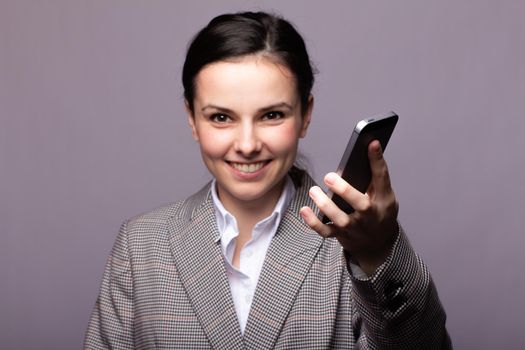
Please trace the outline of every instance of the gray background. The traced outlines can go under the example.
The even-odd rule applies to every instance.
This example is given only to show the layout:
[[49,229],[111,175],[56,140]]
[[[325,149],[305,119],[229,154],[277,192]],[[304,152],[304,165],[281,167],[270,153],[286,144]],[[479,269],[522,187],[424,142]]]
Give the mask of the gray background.
[[274,9],[295,23],[304,35],[317,70],[315,118],[301,147],[317,180],[337,165],[351,128],[359,118],[394,109],[401,118],[386,154],[401,207],[400,217],[414,246],[429,265],[448,315],[448,327],[457,349],[518,349],[524,342],[524,224],[525,166],[523,148],[525,93],[525,1],[332,1],[307,3],[302,1],[190,1],[1,1],[0,15],[0,340],[2,349],[80,349],[84,331],[97,294],[104,265],[122,219],[184,197],[196,190],[209,178],[187,126],[181,96],[180,73],[187,42],[194,33],[216,14],[244,9]]

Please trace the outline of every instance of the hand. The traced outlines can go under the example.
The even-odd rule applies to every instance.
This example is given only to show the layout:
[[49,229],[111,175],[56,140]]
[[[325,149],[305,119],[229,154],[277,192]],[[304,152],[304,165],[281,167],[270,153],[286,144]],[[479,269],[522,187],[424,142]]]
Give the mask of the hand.
[[300,213],[307,224],[319,234],[324,237],[335,237],[350,255],[353,261],[357,263],[366,274],[370,276],[387,258],[396,239],[399,230],[397,222],[398,206],[391,184],[386,162],[383,157],[379,141],[372,141],[368,148],[368,153],[372,175],[371,183],[365,195],[350,185],[335,173],[329,173],[325,176],[324,180],[328,188],[350,204],[356,210],[351,214],[347,214],[343,211],[317,186],[313,186],[309,192],[312,199],[323,213],[331,220],[332,224],[323,224],[309,206],[301,208]]

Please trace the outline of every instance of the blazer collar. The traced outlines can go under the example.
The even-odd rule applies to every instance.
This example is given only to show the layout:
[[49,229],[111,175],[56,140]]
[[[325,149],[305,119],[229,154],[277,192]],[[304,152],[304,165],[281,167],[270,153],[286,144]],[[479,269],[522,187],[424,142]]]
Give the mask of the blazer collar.
[[168,222],[171,249],[180,278],[183,284],[197,316],[213,348],[218,349],[243,349],[244,345],[231,294],[219,241],[219,237],[212,200],[209,194],[209,184],[200,191],[184,202],[178,216],[171,218]]
[[299,214],[300,207],[307,206],[317,210],[308,193],[309,188],[315,184],[308,175],[304,173],[302,180],[298,182],[296,193],[284,215],[267,253],[255,293],[244,335],[244,340],[247,348],[274,348],[277,339],[296,298],[298,292],[324,240],[303,221]]
[[197,193],[184,202],[178,216],[172,218],[168,223],[170,234],[170,242],[176,265],[191,302],[213,348],[241,349],[245,345],[249,348],[273,348],[298,291],[324,239],[303,222],[299,214],[299,209],[306,205],[316,209],[315,205],[308,195],[309,188],[315,184],[307,174],[301,174],[303,179],[294,179],[297,188],[268,250],[255,293],[243,339],[235,311],[220,245],[219,236],[209,184]]

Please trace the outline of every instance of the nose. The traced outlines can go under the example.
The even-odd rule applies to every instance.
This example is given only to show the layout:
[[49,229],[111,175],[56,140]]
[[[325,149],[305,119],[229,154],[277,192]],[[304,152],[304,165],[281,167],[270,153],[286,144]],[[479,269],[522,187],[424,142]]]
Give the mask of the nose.
[[262,143],[258,136],[257,130],[251,121],[246,121],[240,125],[238,130],[238,134],[236,138],[234,147],[236,152],[241,153],[244,157],[249,157],[254,155],[261,151],[262,147]]

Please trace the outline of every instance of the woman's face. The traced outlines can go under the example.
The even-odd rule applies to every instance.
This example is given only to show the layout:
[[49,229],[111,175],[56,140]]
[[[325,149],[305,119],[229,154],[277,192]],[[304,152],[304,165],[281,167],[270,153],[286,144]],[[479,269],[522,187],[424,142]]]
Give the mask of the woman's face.
[[194,113],[189,112],[189,122],[194,138],[199,142],[203,159],[207,167],[217,180],[218,194],[227,209],[229,203],[270,201],[277,200],[280,194],[284,177],[292,166],[296,155],[299,139],[305,136],[310,119],[312,103],[311,97],[305,115],[301,115],[301,105],[294,77],[286,67],[266,57],[253,55],[240,58],[233,61],[215,62],[204,67],[197,75],[195,81]]

